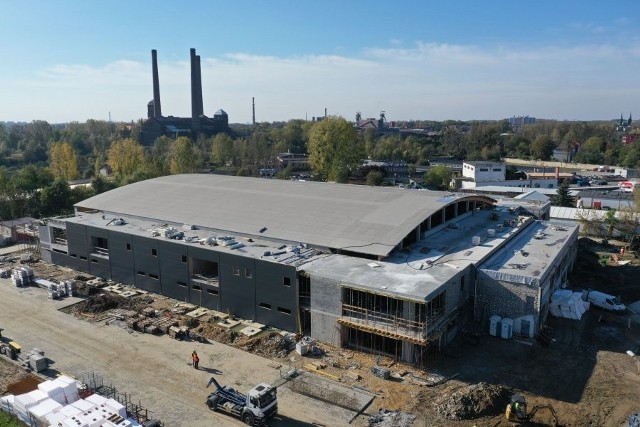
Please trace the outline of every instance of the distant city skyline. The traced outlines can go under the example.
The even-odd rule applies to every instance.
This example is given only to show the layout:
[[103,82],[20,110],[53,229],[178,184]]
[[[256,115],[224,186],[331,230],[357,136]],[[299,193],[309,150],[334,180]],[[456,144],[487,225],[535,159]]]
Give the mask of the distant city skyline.
[[0,69],[0,121],[46,120],[51,123],[97,120],[130,121],[147,117],[146,105],[152,98],[151,49],[158,50],[160,90],[163,115],[190,117],[189,48],[196,48],[201,58],[204,114],[210,117],[220,108],[228,113],[230,123],[247,123],[252,121],[252,96],[256,105],[256,122],[268,122],[324,116],[324,111],[353,120],[357,111],[365,117],[377,117],[384,109],[388,120],[495,120],[526,115],[540,119],[575,120],[607,120],[622,116],[640,117],[640,88],[637,75],[640,65],[640,1],[622,0],[614,3],[571,0],[524,3],[498,0],[489,2],[462,0],[457,2],[421,1],[286,2],[282,0],[220,2],[192,1],[180,5],[146,0],[99,2],[34,0],[23,2],[0,1],[0,48],[4,57]]

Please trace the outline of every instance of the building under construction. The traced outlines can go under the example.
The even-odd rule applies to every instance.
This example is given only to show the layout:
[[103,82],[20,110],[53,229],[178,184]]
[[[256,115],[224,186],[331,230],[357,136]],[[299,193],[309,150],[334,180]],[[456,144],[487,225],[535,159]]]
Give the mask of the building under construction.
[[165,135],[171,137],[186,136],[194,138],[201,134],[208,136],[223,132],[229,132],[228,117],[226,112],[220,109],[210,118],[204,115],[201,73],[200,57],[193,47],[190,52],[191,88],[191,117],[185,118],[170,116],[163,116],[161,106],[159,76],[156,49],[152,51],[153,98],[147,105],[147,120],[143,123],[140,133],[140,142],[144,145],[152,145],[158,137]]
[[462,323],[474,319],[485,326],[492,315],[514,318],[527,315],[527,334],[531,337],[546,319],[551,294],[565,282],[576,256],[577,227],[556,227],[536,219],[512,202],[507,206],[488,196],[326,183],[277,180],[211,175],[172,175],[139,182],[106,192],[76,204],[74,217],[50,220],[40,227],[42,258],[54,263],[285,330],[303,333],[330,344],[388,355],[402,361],[423,365],[430,351],[440,349],[456,336]]

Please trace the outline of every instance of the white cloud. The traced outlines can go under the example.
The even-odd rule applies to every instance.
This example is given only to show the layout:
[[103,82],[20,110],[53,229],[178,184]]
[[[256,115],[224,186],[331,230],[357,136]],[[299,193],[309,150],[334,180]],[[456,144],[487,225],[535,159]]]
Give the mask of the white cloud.
[[[210,116],[221,107],[229,114],[231,122],[248,122],[251,118],[251,98],[256,97],[256,116],[259,121],[287,120],[322,115],[326,106],[330,114],[339,114],[351,119],[358,110],[365,116],[377,116],[380,110],[386,110],[388,120],[413,119],[497,119],[519,114],[562,119],[585,119],[608,118],[622,110],[637,110],[640,93],[634,71],[640,66],[640,43],[621,46],[607,44],[564,47],[551,45],[543,47],[515,46],[482,47],[478,46],[420,42],[409,48],[398,41],[389,48],[368,48],[358,58],[335,54],[286,57],[251,55],[239,52],[201,60],[205,114]],[[7,120],[45,119],[51,122],[107,118],[110,110],[114,120],[133,120],[145,117],[147,103],[152,97],[151,68],[148,63],[118,60],[99,67],[76,64],[62,64],[36,71],[19,79],[0,79],[0,92],[7,95],[0,104],[0,118]],[[163,113],[167,115],[190,116],[189,62],[160,59],[159,67]]]

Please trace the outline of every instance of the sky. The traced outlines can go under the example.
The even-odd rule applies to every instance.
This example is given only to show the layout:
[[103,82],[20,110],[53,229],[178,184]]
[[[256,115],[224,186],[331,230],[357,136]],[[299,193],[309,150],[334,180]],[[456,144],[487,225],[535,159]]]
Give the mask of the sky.
[[364,117],[377,117],[384,110],[387,120],[497,120],[521,115],[560,120],[599,120],[640,115],[640,0],[553,0],[519,1],[485,0],[400,0],[396,1],[322,0],[242,0],[220,1],[119,0],[99,1],[70,0],[0,0],[0,121],[46,120],[51,123],[94,120],[130,121],[146,118],[146,105],[152,98],[151,49],[158,50],[160,90],[163,115],[190,117],[189,49],[194,47],[201,58],[204,114],[211,117],[220,108],[228,113],[230,123],[249,123],[252,119],[252,96],[256,99],[256,122],[267,122],[307,119],[327,113],[354,120],[357,111]]

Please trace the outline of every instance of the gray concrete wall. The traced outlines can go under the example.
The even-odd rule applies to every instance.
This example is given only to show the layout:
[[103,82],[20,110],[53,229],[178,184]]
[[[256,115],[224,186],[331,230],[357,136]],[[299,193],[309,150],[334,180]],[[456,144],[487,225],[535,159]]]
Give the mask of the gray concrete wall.
[[132,236],[132,244],[134,256],[134,265],[135,269],[134,274],[135,286],[148,291],[161,294],[160,273],[160,265],[158,247],[159,240],[151,237],[135,236]]
[[254,259],[232,254],[220,252],[220,257],[219,274],[220,272],[221,308],[223,312],[228,310],[241,317],[247,319],[256,320],[256,307],[255,280],[256,272]]
[[162,294],[180,301],[188,302],[189,298],[189,279],[188,246],[168,240],[159,241],[158,250],[160,257],[160,274]]
[[310,291],[311,305],[310,315],[311,319],[311,336],[316,339],[337,346],[341,346],[341,340],[340,327],[337,321],[341,314],[341,291],[342,289],[337,281],[320,277],[311,276],[311,287]]
[[[89,272],[88,249],[86,241],[86,226],[73,223],[67,223],[67,235],[68,257],[67,261],[64,265],[83,272]],[[53,260],[60,259],[60,257],[54,257]]]
[[109,256],[111,267],[111,279],[115,281],[132,285],[135,284],[135,277],[134,252],[132,236],[123,232],[109,231]]
[[488,318],[493,315],[498,315],[502,317],[514,318],[526,315],[534,315],[535,321],[537,323],[538,314],[535,308],[539,306],[538,295],[539,297],[539,287],[536,285],[529,286],[522,284],[511,283],[496,280],[479,272],[477,282],[477,313],[482,321],[483,325],[488,325]]
[[295,267],[256,259],[255,263],[256,275],[256,320],[261,323],[272,325],[279,328],[291,331],[298,331],[298,293]]

